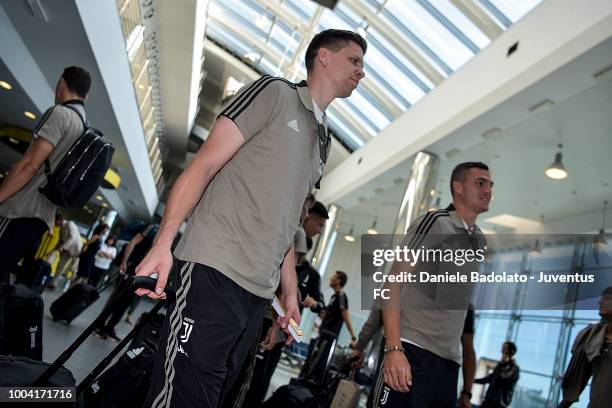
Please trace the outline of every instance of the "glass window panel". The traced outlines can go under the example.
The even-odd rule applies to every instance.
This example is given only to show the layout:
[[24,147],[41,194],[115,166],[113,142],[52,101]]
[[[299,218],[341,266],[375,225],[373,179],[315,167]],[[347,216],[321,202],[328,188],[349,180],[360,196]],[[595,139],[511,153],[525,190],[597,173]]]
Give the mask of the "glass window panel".
[[[550,389],[551,378],[547,376],[541,376],[521,371],[519,380],[515,388],[512,404],[511,403],[512,408],[520,408],[524,407],[535,408],[546,408]],[[523,368],[519,360],[519,365]]]
[[612,268],[612,239],[607,239],[611,242],[606,246],[600,246],[597,248],[591,245],[586,249],[585,258],[584,257],[585,268],[603,268],[605,267]]
[[319,23],[320,30],[323,30],[331,28],[337,29],[354,30],[355,28],[348,22],[338,16],[332,11],[326,8],[322,14]]
[[382,77],[368,65],[366,64],[365,70],[368,77],[382,93],[386,94],[388,99],[389,99],[403,111],[406,111],[411,105],[404,97]]
[[341,120],[333,108],[332,106],[326,110],[326,114],[328,118],[329,126],[333,129],[337,129],[339,135],[346,144],[352,148],[356,150],[364,145],[364,143],[358,134],[352,127]]
[[493,5],[514,23],[515,23],[522,18],[536,6],[542,1],[540,0],[489,0]]
[[228,0],[227,2],[219,3],[221,10],[223,10],[222,16],[218,17],[229,27],[234,27],[239,30],[246,30],[249,34],[262,41],[264,41],[267,33],[255,25],[255,22],[260,15],[251,8],[246,6],[242,3],[238,3],[233,0]]
[[[387,41],[383,35],[373,28],[368,28],[368,40],[372,39],[389,52],[397,60],[399,64],[393,64],[396,65],[404,66],[417,76],[420,81],[424,84],[427,89],[433,89],[434,87],[432,82],[404,56],[403,52],[401,52]],[[366,54],[366,59],[372,48],[369,43],[368,54]],[[377,59],[377,65],[381,66],[385,64],[379,64]]]
[[521,321],[518,328],[518,334],[516,343],[518,351],[516,357],[521,369],[530,371],[546,375],[551,375],[553,368],[556,350],[556,345],[559,338],[561,322],[543,322]]
[[268,74],[275,76],[279,76],[282,74],[278,65],[271,62],[271,61],[264,57],[263,56],[259,62],[259,66]]
[[571,267],[574,251],[574,245],[564,245],[566,246],[554,247],[543,247],[540,255],[530,255],[530,265],[532,271],[563,271],[565,274]]
[[335,9],[336,13],[340,13],[346,15],[347,18],[351,20],[351,23],[355,25],[355,27],[360,25],[364,23],[364,21],[362,17],[357,14],[356,14],[348,7],[342,2],[339,2],[336,7]]
[[460,30],[481,49],[482,49],[489,45],[490,39],[467,17],[460,11],[448,0],[427,0]]
[[[574,318],[577,319],[582,319],[586,322],[593,323],[599,322],[601,319],[598,309],[591,309],[593,310],[585,309],[576,309],[574,313]],[[599,297],[594,299],[597,303],[599,301]]]
[[332,103],[343,106],[343,111],[347,112],[351,115],[351,119],[354,119],[355,122],[359,124],[359,126],[364,128],[364,130],[368,133],[370,137],[374,137],[377,132],[369,123],[364,120],[358,115],[352,115],[351,112],[353,106],[352,106],[344,99],[337,99]]
[[276,49],[283,55],[287,56],[288,58],[292,58],[299,43],[300,36],[296,33],[290,33],[285,30],[277,24],[274,24],[271,33],[270,37],[272,41],[270,43],[274,44]]
[[494,360],[500,360],[502,344],[506,341],[507,332],[509,325],[509,319],[480,318],[475,331],[474,339],[474,343],[476,354],[479,358],[486,358]]
[[375,65],[368,64],[366,68],[371,71],[375,69],[379,76],[383,78],[395,88],[409,103],[414,104],[424,96],[425,92],[421,89],[402,72],[396,65],[392,63],[377,49],[372,47],[366,55],[366,61],[376,61]]
[[[451,69],[456,70],[472,57],[473,53],[438,21],[430,14],[413,0],[391,0],[386,3],[385,7],[392,16],[396,17],[399,22],[407,28],[448,65]],[[396,25],[393,22],[388,20],[392,25]],[[380,16],[385,19],[384,14]]]
[[253,47],[249,44],[244,43],[243,41],[239,39],[214,20],[209,20],[207,28],[207,34],[212,38],[218,41],[222,44],[228,47],[229,49],[234,51],[237,55],[242,56],[252,51]]
[[348,100],[351,104],[359,109],[368,119],[376,128],[377,131],[379,131],[388,125],[391,121],[382,112],[375,107],[364,97],[363,93],[359,86],[352,94]]
[[285,9],[295,16],[301,19],[308,20],[311,18],[318,6],[317,4],[311,1],[295,0],[285,0],[281,2],[281,7]]

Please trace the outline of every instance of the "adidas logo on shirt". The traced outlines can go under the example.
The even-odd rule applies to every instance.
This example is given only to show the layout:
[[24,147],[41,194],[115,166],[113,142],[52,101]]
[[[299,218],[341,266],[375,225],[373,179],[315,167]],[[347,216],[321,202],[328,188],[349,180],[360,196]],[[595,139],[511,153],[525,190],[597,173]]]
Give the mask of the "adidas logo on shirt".
[[297,123],[297,120],[295,119],[288,122],[287,121],[287,126],[296,131],[296,132],[300,132],[299,131]]

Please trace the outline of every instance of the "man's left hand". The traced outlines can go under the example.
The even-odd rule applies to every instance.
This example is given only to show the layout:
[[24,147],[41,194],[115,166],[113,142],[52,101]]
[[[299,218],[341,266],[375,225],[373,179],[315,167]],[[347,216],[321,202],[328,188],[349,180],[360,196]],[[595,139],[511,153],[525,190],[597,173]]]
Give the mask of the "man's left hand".
[[467,395],[463,394],[460,397],[458,406],[460,407],[458,408],[471,408],[471,404],[470,399]]
[[288,345],[292,343],[294,339],[290,332],[288,328],[291,317],[299,325],[301,318],[297,302],[297,297],[293,293],[287,296],[283,295],[282,303],[284,307],[285,315],[284,317],[278,317],[277,322],[281,328],[285,333],[287,337],[285,344]]

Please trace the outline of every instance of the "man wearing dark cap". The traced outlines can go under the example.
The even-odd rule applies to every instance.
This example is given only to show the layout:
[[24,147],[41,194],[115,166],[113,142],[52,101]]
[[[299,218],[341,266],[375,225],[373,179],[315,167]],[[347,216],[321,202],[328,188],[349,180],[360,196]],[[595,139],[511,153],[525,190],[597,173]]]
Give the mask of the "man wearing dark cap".
[[[152,249],[136,270],[138,275],[148,276],[158,272],[156,291],[138,290],[137,294],[162,299],[171,268],[178,300],[170,307],[156,361],[152,383],[146,403],[146,407],[217,407],[234,379],[256,337],[266,308],[280,283],[286,316],[278,320],[285,331],[290,320],[300,321],[293,240],[304,201],[320,179],[330,148],[325,110],[334,99],[348,97],[364,76],[362,60],[368,44],[357,33],[341,30],[326,30],[314,36],[304,55],[308,79],[298,84],[266,75],[241,89],[222,111],[215,122],[206,141],[172,188],[157,237]],[[172,257],[171,246],[179,227],[189,215],[187,227]]]

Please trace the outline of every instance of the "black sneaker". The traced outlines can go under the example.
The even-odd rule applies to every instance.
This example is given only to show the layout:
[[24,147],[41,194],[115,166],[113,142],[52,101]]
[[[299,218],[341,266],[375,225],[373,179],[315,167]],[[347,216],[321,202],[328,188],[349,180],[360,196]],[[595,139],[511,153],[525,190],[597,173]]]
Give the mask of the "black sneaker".
[[96,328],[94,331],[94,335],[98,338],[102,340],[106,340],[108,337],[104,330],[100,328]]
[[105,332],[108,337],[109,338],[113,341],[118,343],[119,342],[121,341],[121,338],[117,336],[117,335],[114,330],[108,330]]

